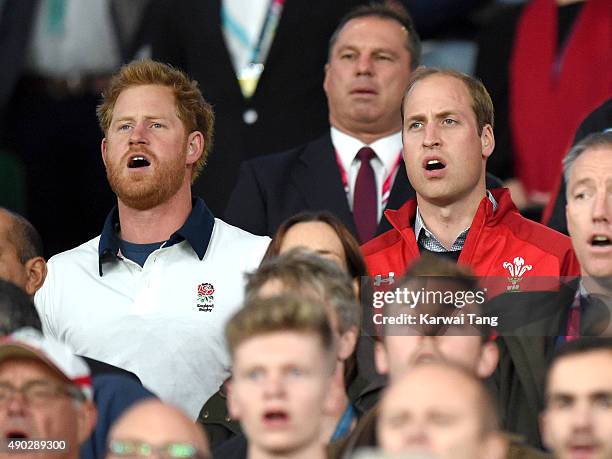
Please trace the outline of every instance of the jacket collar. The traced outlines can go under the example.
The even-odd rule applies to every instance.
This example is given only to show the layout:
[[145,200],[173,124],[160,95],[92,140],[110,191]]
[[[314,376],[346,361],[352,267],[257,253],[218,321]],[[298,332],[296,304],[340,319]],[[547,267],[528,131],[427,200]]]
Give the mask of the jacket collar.
[[[485,223],[493,225],[502,219],[507,214],[514,211],[518,212],[511,199],[509,191],[504,188],[498,188],[490,191],[494,199],[497,203],[497,208],[495,209],[490,199],[486,196],[482,199],[470,226],[470,228],[476,225]],[[387,209],[384,214],[386,218],[396,230],[403,233],[407,229],[411,229],[413,220],[415,219],[417,206],[416,197],[407,202],[397,210]]]

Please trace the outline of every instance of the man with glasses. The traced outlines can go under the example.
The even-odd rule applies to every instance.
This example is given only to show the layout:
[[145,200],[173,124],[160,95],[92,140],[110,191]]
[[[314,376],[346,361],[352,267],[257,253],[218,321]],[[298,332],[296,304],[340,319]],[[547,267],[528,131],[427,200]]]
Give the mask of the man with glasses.
[[89,437],[96,421],[96,410],[93,403],[93,393],[89,369],[82,359],[73,355],[69,349],[60,343],[43,337],[40,333],[32,329],[23,329],[0,341],[0,458],[13,457],[17,449],[26,451],[17,455],[22,459],[52,457],[56,459],[79,459],[79,445]]
[[128,410],[113,426],[110,433],[107,455],[107,459],[113,459],[155,456],[161,459],[210,459],[208,442],[202,429],[192,422],[183,412],[176,408],[160,401],[151,399],[138,403]]

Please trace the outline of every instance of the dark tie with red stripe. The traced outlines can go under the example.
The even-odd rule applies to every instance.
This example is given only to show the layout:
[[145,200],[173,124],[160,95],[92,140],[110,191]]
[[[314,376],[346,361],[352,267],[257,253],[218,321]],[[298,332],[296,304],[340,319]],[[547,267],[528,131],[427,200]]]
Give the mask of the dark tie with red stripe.
[[362,244],[373,238],[376,232],[378,222],[377,213],[377,203],[378,203],[374,170],[370,164],[370,160],[375,157],[375,153],[370,147],[364,147],[359,150],[356,156],[361,163],[356,180],[355,185],[353,201],[353,215],[359,239]]

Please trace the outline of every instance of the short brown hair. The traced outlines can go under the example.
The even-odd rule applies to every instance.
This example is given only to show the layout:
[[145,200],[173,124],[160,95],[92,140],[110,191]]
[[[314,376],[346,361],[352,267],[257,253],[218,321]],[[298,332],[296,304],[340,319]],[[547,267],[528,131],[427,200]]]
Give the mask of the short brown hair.
[[188,133],[196,131],[201,132],[204,138],[204,149],[201,157],[195,164],[192,170],[192,183],[196,179],[206,163],[213,141],[214,119],[214,113],[211,105],[205,101],[198,87],[197,81],[191,79],[183,72],[167,64],[151,60],[138,60],[122,66],[118,73],[113,76],[109,85],[102,94],[102,101],[97,108],[97,114],[100,126],[106,136],[110,126],[115,105],[120,94],[125,90],[131,87],[145,85],[158,85],[171,88],[175,98],[177,115],[184,125]]
[[334,336],[329,323],[325,307],[321,304],[309,299],[288,295],[280,295],[278,296],[264,299],[257,297],[252,298],[245,303],[244,307],[235,314],[227,324],[225,332],[230,353],[233,357],[238,346],[251,338],[276,332],[283,332],[287,331],[315,335],[320,339],[323,348],[334,363],[336,354]]
[[432,67],[421,67],[412,73],[406,90],[404,94],[401,106],[402,122],[404,118],[404,107],[405,101],[410,92],[416,84],[416,83],[433,75],[438,75],[456,78],[464,83],[472,99],[472,108],[477,120],[478,134],[481,135],[484,126],[488,124],[493,128],[494,126],[494,107],[490,96],[484,84],[479,80],[467,74],[451,69],[443,69]]

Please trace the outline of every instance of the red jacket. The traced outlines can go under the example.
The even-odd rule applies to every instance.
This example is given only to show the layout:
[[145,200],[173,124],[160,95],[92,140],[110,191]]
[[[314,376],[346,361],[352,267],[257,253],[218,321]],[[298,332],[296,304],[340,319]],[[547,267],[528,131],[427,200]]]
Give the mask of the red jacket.
[[[498,204],[495,213],[490,199],[483,198],[474,217],[458,262],[471,268],[477,276],[498,276],[509,285],[515,283],[510,280],[537,276],[577,276],[580,272],[580,267],[572,248],[570,238],[540,224],[522,217],[514,205],[507,189],[496,189],[491,191]],[[385,215],[394,228],[364,244],[362,248],[370,274],[386,280],[391,272],[395,278],[404,274],[410,263],[420,256],[412,222],[415,218],[417,204],[415,198],[406,203],[398,210],[386,210]]]

